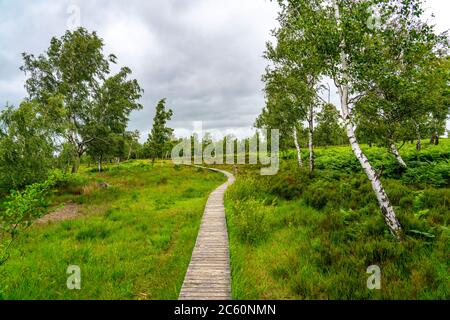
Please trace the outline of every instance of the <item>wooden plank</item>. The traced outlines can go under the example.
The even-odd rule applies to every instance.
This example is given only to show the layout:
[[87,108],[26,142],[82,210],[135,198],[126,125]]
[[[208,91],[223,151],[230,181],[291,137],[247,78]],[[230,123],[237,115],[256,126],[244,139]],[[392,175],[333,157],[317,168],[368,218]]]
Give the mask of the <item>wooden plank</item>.
[[202,220],[196,242],[188,269],[186,273],[179,297],[180,300],[227,300],[231,299],[231,280],[229,260],[229,247],[224,205],[223,200],[225,191],[234,181],[233,175],[227,172],[216,169],[209,169],[211,170],[221,172],[228,177],[228,181],[213,191],[210,195],[206,204]]

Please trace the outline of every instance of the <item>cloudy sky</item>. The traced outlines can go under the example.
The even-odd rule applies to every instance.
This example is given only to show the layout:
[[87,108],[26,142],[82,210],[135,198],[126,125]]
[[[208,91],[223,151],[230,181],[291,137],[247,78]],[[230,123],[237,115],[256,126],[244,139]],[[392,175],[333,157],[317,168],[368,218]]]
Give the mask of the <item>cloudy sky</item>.
[[[78,10],[81,25],[96,32],[105,40],[105,52],[118,55],[118,66],[129,66],[145,91],[142,103],[145,108],[132,114],[129,129],[141,131],[141,138],[145,139],[151,126],[155,106],[158,100],[165,97],[175,114],[169,125],[176,129],[176,135],[186,135],[193,127],[193,121],[203,121],[204,130],[219,130],[223,133],[233,133],[241,137],[249,135],[254,121],[264,104],[261,79],[266,63],[262,57],[266,41],[270,39],[270,30],[276,27],[277,5],[268,0],[129,0],[125,1],[49,0],[0,0],[0,110],[7,102],[17,105],[25,95],[24,76],[19,70],[22,52],[38,54],[47,50],[51,36],[61,36],[67,28],[78,23]],[[428,0],[427,5],[436,16],[434,20],[439,31],[450,29],[448,15],[450,11],[450,0]]]

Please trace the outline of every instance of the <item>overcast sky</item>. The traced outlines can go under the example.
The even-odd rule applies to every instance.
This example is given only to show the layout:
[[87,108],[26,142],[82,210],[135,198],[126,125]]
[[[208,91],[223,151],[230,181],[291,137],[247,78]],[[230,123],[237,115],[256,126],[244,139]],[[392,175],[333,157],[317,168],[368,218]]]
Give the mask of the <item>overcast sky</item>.
[[[156,102],[162,98],[167,98],[168,105],[175,111],[170,125],[178,135],[186,135],[193,127],[193,121],[203,121],[205,130],[216,129],[242,137],[249,135],[254,121],[264,104],[261,79],[266,63],[262,57],[266,41],[270,39],[270,30],[276,27],[277,5],[267,0],[138,0],[116,1],[98,0],[94,1],[80,0],[76,1],[46,0],[0,0],[0,109],[8,102],[17,106],[25,95],[24,76],[19,70],[22,52],[39,54],[47,50],[51,36],[60,36],[77,22],[75,9],[79,8],[81,25],[90,30],[96,30],[106,43],[105,52],[117,54],[119,66],[129,66],[145,91],[142,101],[145,109],[133,113],[129,125],[130,130],[138,129],[141,133],[141,139],[145,139],[151,126]],[[450,0],[428,0],[427,5],[436,16],[433,20],[439,32],[450,28]]]

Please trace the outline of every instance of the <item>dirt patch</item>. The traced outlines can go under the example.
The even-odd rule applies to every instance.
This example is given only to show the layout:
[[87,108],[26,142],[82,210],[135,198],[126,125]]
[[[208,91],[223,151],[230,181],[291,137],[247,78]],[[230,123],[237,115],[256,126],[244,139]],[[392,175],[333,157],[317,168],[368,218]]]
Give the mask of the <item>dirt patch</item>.
[[66,202],[63,207],[57,209],[53,212],[46,215],[38,219],[35,223],[38,224],[43,224],[51,221],[52,222],[56,222],[71,219],[73,219],[79,216],[79,209],[80,205],[77,204],[72,202]]

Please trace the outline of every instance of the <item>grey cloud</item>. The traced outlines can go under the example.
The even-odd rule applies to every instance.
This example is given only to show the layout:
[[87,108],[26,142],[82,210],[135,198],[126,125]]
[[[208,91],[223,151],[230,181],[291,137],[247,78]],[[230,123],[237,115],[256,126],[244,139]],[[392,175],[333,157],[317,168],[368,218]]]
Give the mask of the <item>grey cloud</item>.
[[178,129],[190,129],[193,121],[203,121],[208,129],[246,128],[251,127],[264,102],[261,79],[266,62],[261,58],[271,31],[276,25],[276,5],[269,1],[260,0],[244,1],[233,0],[224,2],[209,0],[105,1],[68,1],[42,0],[31,3],[25,0],[12,2],[0,1],[0,89],[0,106],[7,100],[18,103],[25,94],[23,88],[13,91],[6,84],[23,78],[18,68],[21,63],[21,52],[40,53],[46,50],[51,36],[61,36],[66,28],[68,5],[75,4],[81,8],[81,24],[90,30],[96,30],[105,41],[106,53],[114,52],[118,57],[118,66],[128,65],[146,92],[141,101],[145,109],[132,114],[129,128],[146,132],[151,127],[155,104],[165,96],[175,113],[170,125]]
[[52,36],[60,36],[66,31],[68,18],[67,9],[73,3],[81,8],[81,24],[89,30],[96,30],[105,41],[105,53],[115,53],[118,57],[118,66],[129,66],[145,91],[142,101],[144,109],[131,115],[129,130],[137,129],[144,133],[150,129],[157,101],[165,97],[169,106],[175,111],[170,125],[179,132],[192,129],[192,121],[204,121],[205,129],[235,129],[239,132],[248,132],[264,103],[261,79],[266,63],[262,57],[266,41],[270,40],[270,30],[276,27],[277,5],[267,0],[229,0],[225,1],[209,0],[120,0],[112,1],[64,0],[12,1],[0,0],[0,109],[7,101],[18,104],[25,95],[23,87],[24,76],[18,69],[21,64],[21,53],[25,51],[36,54],[45,52]]

